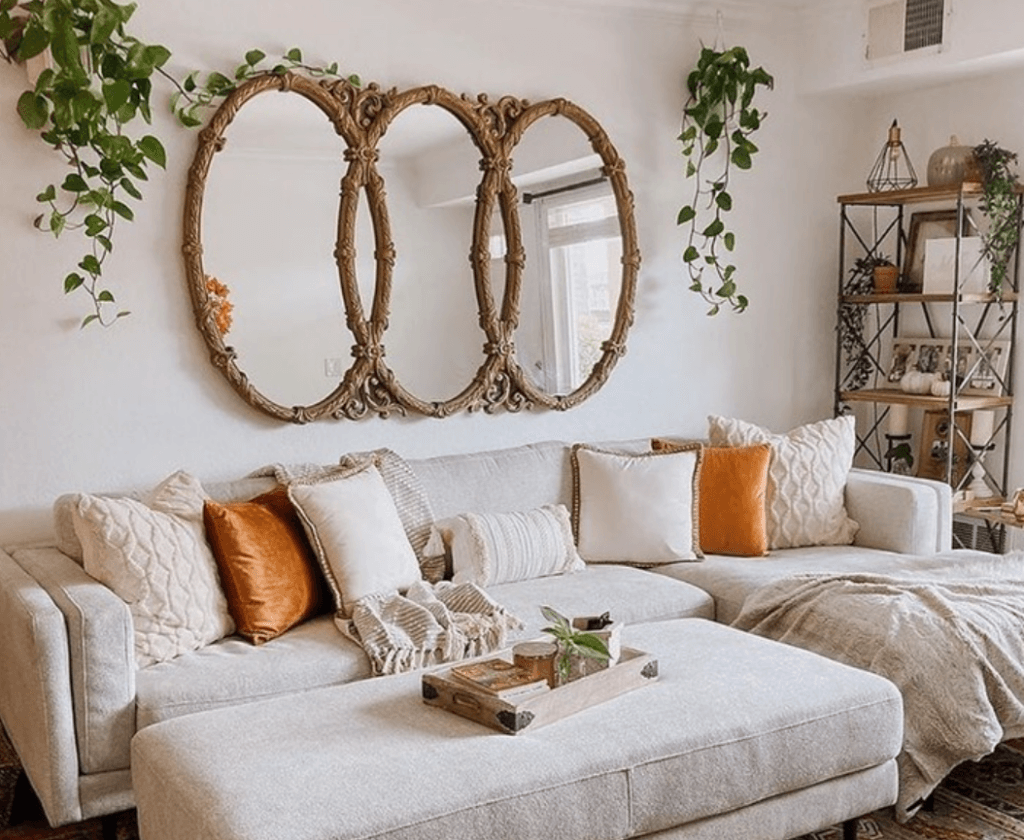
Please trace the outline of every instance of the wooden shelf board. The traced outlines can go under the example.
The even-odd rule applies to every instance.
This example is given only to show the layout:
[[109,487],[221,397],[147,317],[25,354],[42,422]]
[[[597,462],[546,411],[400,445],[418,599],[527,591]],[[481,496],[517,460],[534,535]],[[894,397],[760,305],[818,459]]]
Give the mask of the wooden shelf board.
[[964,183],[961,188],[937,187],[916,187],[911,189],[847,194],[839,196],[837,200],[842,204],[877,205],[892,205],[955,200],[961,195],[968,197],[981,195],[981,186],[977,183]]
[[[952,293],[942,294],[931,293],[927,294],[919,293],[894,293],[890,294],[875,294],[841,295],[841,302],[855,304],[906,303],[954,303],[955,297]],[[999,299],[988,293],[965,293],[960,295],[960,302],[970,304],[1003,303],[1012,303],[1018,299],[1018,293],[1014,291],[1005,291]]]
[[[929,409],[947,409],[949,404],[948,398],[925,395],[910,394],[897,389],[863,389],[854,391],[841,391],[839,395],[841,402],[875,402],[891,404],[900,404]],[[1003,407],[1012,405],[1012,397],[995,397],[971,395],[963,395],[955,399],[955,411],[970,411],[979,409]]]

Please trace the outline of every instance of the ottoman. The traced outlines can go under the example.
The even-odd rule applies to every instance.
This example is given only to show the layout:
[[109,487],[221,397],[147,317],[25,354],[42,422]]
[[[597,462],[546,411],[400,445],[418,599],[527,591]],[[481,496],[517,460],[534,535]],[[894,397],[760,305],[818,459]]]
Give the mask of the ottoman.
[[132,741],[131,767],[142,840],[437,840],[497,838],[607,840],[635,837],[782,840],[844,821],[851,836],[852,818],[896,802],[896,759],[902,740],[902,701],[897,689],[887,680],[804,651],[696,618],[625,627],[623,644],[656,654],[660,678],[648,685],[539,729],[511,737],[421,701],[421,672],[387,677],[168,720],[141,730]]

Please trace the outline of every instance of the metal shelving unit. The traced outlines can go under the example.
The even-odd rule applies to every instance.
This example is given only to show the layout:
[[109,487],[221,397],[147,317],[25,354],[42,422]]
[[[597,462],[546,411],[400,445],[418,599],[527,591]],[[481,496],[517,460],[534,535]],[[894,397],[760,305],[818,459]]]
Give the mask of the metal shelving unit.
[[[959,514],[1000,531],[991,542],[1001,550],[1005,543],[1006,517],[990,513],[1007,497],[1011,430],[1013,418],[1013,373],[1019,301],[1019,248],[1000,294],[964,290],[966,278],[961,276],[961,244],[981,198],[980,185],[967,184],[957,189],[922,188],[838,196],[840,213],[834,414],[853,413],[857,418],[856,464],[881,470],[892,469],[893,436],[884,433],[886,421],[894,411],[942,412],[934,451],[945,461],[938,477],[952,484]],[[955,214],[955,244],[952,282],[947,293],[901,292],[886,294],[849,293],[851,268],[858,258],[888,254],[902,267],[907,253],[913,212],[924,208]],[[948,397],[906,393],[887,380],[889,355],[895,339],[948,339],[946,370],[950,385]],[[1005,343],[1006,371],[996,378],[991,394],[969,393],[972,378],[995,346]],[[963,416],[978,411],[994,412],[993,430],[983,446],[962,426]],[[863,316],[852,320],[846,307],[864,308]],[[976,492],[984,484],[990,497],[981,499]],[[1020,224],[1023,197],[1018,193],[1017,212]]]

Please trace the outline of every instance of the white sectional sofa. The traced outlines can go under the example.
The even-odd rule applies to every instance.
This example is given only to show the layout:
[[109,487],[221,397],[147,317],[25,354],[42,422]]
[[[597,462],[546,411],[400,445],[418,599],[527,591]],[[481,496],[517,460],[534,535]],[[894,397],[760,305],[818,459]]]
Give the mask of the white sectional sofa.
[[[0,553],[0,716],[53,826],[131,808],[134,804],[129,763],[131,737],[147,726],[179,716],[361,680],[371,673],[362,649],[337,631],[330,615],[316,616],[259,647],[232,636],[171,660],[139,669],[133,656],[133,620],[123,600],[83,571],[58,510],[57,546],[11,547]],[[676,563],[651,570],[612,564],[589,565],[584,571],[493,586],[487,593],[525,623],[518,637],[535,636],[542,625],[541,603],[574,615],[608,611],[627,625],[691,617],[732,621],[747,594],[766,582],[795,571],[843,570],[886,571],[927,563],[930,556],[950,549],[950,488],[939,483],[853,469],[846,484],[846,507],[860,527],[852,545],[789,549],[758,558],[705,557],[701,562]],[[554,504],[572,505],[571,445],[561,442],[547,442],[507,449],[408,462],[425,490],[437,519],[469,511],[507,512]],[[275,486],[273,478],[252,478],[205,488],[212,498],[224,501],[249,499]],[[650,447],[647,440],[605,445],[637,453]]]

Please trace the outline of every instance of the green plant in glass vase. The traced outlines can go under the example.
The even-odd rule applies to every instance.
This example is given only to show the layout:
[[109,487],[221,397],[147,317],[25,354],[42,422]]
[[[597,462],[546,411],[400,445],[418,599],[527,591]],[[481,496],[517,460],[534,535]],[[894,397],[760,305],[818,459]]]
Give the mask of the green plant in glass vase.
[[541,631],[553,637],[559,650],[557,664],[558,674],[562,683],[569,681],[574,658],[580,657],[608,662],[611,656],[608,648],[603,639],[593,633],[573,627],[570,620],[549,606],[541,606],[542,615],[552,624]]
[[[732,169],[749,170],[758,148],[750,138],[767,115],[753,106],[758,87],[773,87],[773,77],[760,67],[751,68],[747,50],[738,46],[722,51],[703,46],[697,65],[687,76],[688,99],[684,107],[682,129],[678,139],[683,143],[682,153],[687,158],[686,177],[693,179],[693,199],[678,212],[677,223],[687,227],[687,242],[683,257],[691,281],[690,290],[700,295],[710,304],[708,315],[717,314],[725,303],[738,313],[744,311],[749,303],[747,297],[739,292],[735,278],[736,266],[728,261],[724,252],[732,252],[735,246],[735,233],[726,227],[724,215],[734,207],[730,187]],[[713,275],[710,283],[705,278],[706,269]]]
[[1018,206],[1018,178],[1014,169],[1018,156],[987,139],[973,149],[974,157],[981,175],[982,193],[980,208],[989,221],[988,229],[982,232],[983,254],[989,261],[991,268],[989,288],[994,295],[1000,296],[1011,271],[1014,254],[1020,240],[1021,222]]

